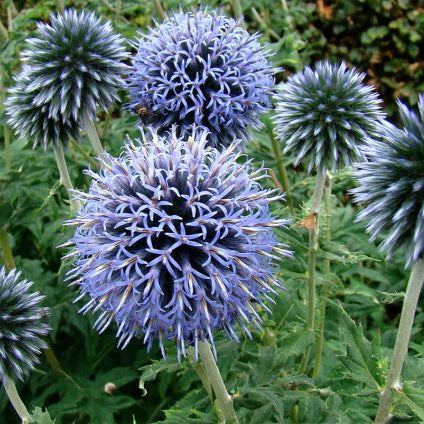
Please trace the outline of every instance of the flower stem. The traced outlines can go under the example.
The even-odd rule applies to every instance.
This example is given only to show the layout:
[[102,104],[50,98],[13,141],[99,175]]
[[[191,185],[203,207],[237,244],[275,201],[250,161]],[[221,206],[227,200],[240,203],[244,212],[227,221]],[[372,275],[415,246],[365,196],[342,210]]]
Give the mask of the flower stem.
[[276,161],[277,170],[279,175],[281,184],[283,187],[289,207],[291,214],[294,218],[295,214],[293,200],[291,193],[290,185],[286,168],[283,161],[281,148],[280,144],[273,134],[273,129],[267,126],[268,133],[271,139],[272,146]]
[[[6,172],[9,172],[11,168],[10,149],[10,129],[5,125],[3,126],[4,144],[4,152],[5,168]],[[4,103],[6,74],[1,63],[0,64],[0,103],[2,104]]]
[[162,5],[161,0],[154,0],[154,4],[156,11],[157,14],[162,22],[165,18],[165,13]]
[[238,420],[233,405],[233,401],[231,397],[228,393],[212,352],[209,343],[205,341],[201,341],[198,345],[198,349],[205,374],[209,381],[217,398],[217,404],[220,410],[224,423],[229,423],[238,424]]
[[62,146],[60,143],[54,145],[54,152],[57,165],[59,170],[60,176],[60,180],[68,192],[69,197],[71,206],[71,210],[74,212],[80,208],[80,202],[74,198],[72,191],[73,187],[69,174],[66,163]]
[[400,380],[403,364],[406,357],[412,328],[417,305],[424,280],[424,259],[420,258],[413,265],[404,300],[394,348],[389,371],[385,386],[381,396],[377,414],[374,424],[384,424],[389,420],[392,397],[392,389],[399,389],[401,386]]
[[13,256],[8,240],[8,236],[7,232],[4,228],[0,228],[0,243],[3,253],[3,258],[5,263],[6,269],[10,270],[16,267],[15,266]]
[[[307,331],[313,334],[315,327],[315,303],[316,291],[315,282],[316,260],[316,251],[318,247],[318,241],[319,227],[318,222],[320,206],[323,194],[324,186],[326,178],[326,169],[322,170],[318,170],[312,201],[312,207],[310,217],[312,217],[313,223],[309,231],[308,267],[308,300]],[[311,346],[312,345],[308,345],[303,357],[300,369],[300,373],[306,372]]]
[[231,5],[233,10],[234,16],[238,19],[243,17],[243,14],[240,0],[231,0]]
[[15,385],[13,381],[7,376],[5,376],[4,385],[7,395],[14,408],[21,419],[22,424],[29,424],[30,416],[26,407],[22,401],[18,393]]
[[[318,335],[317,348],[315,358],[315,362],[312,374],[312,378],[317,378],[319,374],[321,363],[324,341],[326,306],[329,288],[330,260],[326,258],[324,260],[324,274],[325,278],[324,287],[321,300],[320,313],[319,333]],[[332,181],[331,175],[327,172],[324,189],[324,206],[326,226],[325,227],[325,239],[330,242],[331,238],[331,203]]]
[[84,117],[83,122],[84,127],[91,144],[96,154],[99,155],[103,153],[104,151],[103,147],[101,143],[96,129],[94,125],[93,121],[86,117]]

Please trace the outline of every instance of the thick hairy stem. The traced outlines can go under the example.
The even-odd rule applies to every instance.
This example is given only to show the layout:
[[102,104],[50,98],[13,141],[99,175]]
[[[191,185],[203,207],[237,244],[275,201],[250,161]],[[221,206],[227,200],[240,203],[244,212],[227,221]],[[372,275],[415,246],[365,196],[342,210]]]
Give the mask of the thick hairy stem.
[[3,253],[4,264],[7,269],[10,270],[14,268],[15,268],[14,260],[12,252],[8,240],[8,236],[7,232],[4,228],[0,228],[0,245],[2,249]]
[[[326,178],[326,169],[322,170],[318,170],[312,201],[312,207],[310,217],[313,224],[310,224],[309,237],[308,260],[308,304],[307,327],[308,332],[313,333],[315,328],[315,303],[316,291],[315,282],[316,260],[316,253],[318,246],[318,241],[319,227],[318,222],[320,206],[323,194],[324,186]],[[309,345],[306,350],[301,364],[300,371],[302,373],[306,372],[311,346]]]
[[80,202],[74,198],[72,191],[73,187],[69,174],[66,164],[63,149],[60,143],[54,145],[54,152],[57,165],[59,170],[60,176],[60,180],[66,189],[68,193],[70,201],[72,211],[75,212],[80,208]]
[[204,341],[205,342],[199,342],[198,347],[199,354],[204,372],[212,387],[216,397],[216,402],[219,409],[219,414],[225,423],[229,423],[238,424],[238,420],[233,405],[233,401],[231,397],[228,393],[223,380],[208,342]]
[[9,399],[20,418],[21,418],[22,424],[29,424],[30,416],[26,407],[22,401],[18,393],[15,385],[13,381],[7,376],[5,376],[4,384],[5,390]]
[[402,369],[407,353],[412,328],[417,305],[424,280],[424,259],[419,259],[414,263],[408,283],[407,289],[404,300],[393,353],[389,371],[385,386],[381,396],[377,414],[374,424],[384,424],[390,419],[390,411],[392,400],[392,390],[401,388],[400,378]]
[[[312,378],[317,378],[319,374],[321,363],[323,348],[324,344],[325,322],[326,306],[329,289],[330,261],[329,259],[324,259],[324,274],[325,278],[324,287],[321,300],[320,313],[319,334],[318,332],[317,348],[315,358],[314,368],[312,374]],[[325,238],[327,241],[331,241],[331,204],[332,182],[331,175],[327,172],[324,189],[324,200],[325,222]]]
[[103,153],[104,151],[103,147],[101,143],[96,129],[94,125],[93,121],[86,117],[84,117],[83,122],[84,128],[86,132],[92,146],[96,154],[99,155]]

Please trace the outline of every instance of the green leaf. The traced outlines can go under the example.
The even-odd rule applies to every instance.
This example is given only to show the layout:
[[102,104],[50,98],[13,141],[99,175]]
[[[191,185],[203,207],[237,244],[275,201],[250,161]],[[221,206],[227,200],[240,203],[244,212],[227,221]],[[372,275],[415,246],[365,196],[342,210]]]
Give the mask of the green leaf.
[[41,408],[40,407],[36,407],[30,416],[30,423],[39,424],[54,424],[56,420],[52,420],[47,410],[47,409],[43,412]]

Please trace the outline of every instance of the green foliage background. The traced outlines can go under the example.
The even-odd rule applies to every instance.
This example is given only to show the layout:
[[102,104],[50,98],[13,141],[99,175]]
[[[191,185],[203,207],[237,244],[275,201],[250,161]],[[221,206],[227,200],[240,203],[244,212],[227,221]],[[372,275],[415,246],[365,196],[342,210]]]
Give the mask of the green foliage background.
[[[240,344],[230,342],[221,334],[216,334],[219,365],[229,390],[234,394],[236,410],[241,423],[259,424],[276,423],[370,423],[376,411],[378,393],[382,388],[394,339],[407,277],[401,256],[388,264],[365,234],[363,225],[355,223],[356,206],[352,204],[348,191],[354,184],[347,171],[334,176],[332,203],[332,242],[321,240],[318,265],[321,272],[323,258],[332,259],[331,280],[318,273],[318,289],[322,300],[324,282],[329,284],[324,354],[321,372],[316,380],[298,373],[301,354],[315,339],[304,331],[306,318],[307,232],[297,224],[306,215],[314,181],[301,167],[293,168],[290,156],[285,159],[296,207],[296,219],[291,228],[278,234],[295,252],[295,260],[281,260],[278,276],[288,289],[279,293],[272,315],[264,315],[264,331],[252,331],[252,341],[242,336]],[[65,250],[56,248],[70,237],[70,231],[61,225],[70,215],[66,192],[58,183],[58,173],[52,152],[32,149],[25,142],[12,136],[10,173],[5,171],[2,150],[0,160],[0,226],[6,229],[17,267],[47,296],[45,304],[51,308],[49,345],[57,360],[43,355],[41,364],[18,389],[30,410],[39,407],[34,414],[38,423],[51,423],[45,408],[56,423],[217,423],[217,416],[188,359],[179,365],[170,342],[168,360],[162,361],[156,345],[148,354],[140,340],[135,340],[123,351],[117,350],[113,327],[101,336],[91,329],[95,318],[78,314],[79,305],[72,304],[77,292],[64,283],[65,272],[72,265],[60,262]],[[291,0],[243,0],[242,4],[249,31],[260,31],[275,50],[274,64],[286,68],[277,78],[284,80],[287,75],[318,59],[344,59],[368,74],[368,81],[375,84],[384,98],[386,110],[393,116],[395,98],[399,96],[412,104],[416,104],[417,92],[424,89],[422,38],[424,30],[424,1],[339,0],[331,3]],[[38,20],[45,20],[57,6],[53,0],[4,0],[0,9],[0,38],[2,82],[7,87],[19,66],[19,53]],[[423,310],[421,306],[416,317],[409,357],[404,370],[405,385],[396,398],[394,423],[416,423],[424,421],[424,379]],[[112,20],[116,29],[130,40],[138,30],[144,31],[157,18],[153,2],[104,0],[88,1],[65,1],[66,6],[87,7]],[[100,115],[98,127],[107,151],[118,154],[126,133],[136,137],[136,119],[119,107],[109,115]],[[86,188],[88,181],[81,171],[88,166],[96,167],[90,145],[85,139],[81,147],[71,143],[66,154],[75,187]],[[256,134],[246,153],[259,165],[263,160],[268,168],[277,170],[271,143],[272,129]],[[0,391],[0,422],[13,423],[17,420],[4,394]],[[196,7],[197,1],[163,1],[166,11]],[[1,116],[0,140],[10,136],[3,112]],[[210,6],[221,6],[229,15],[233,12],[228,2],[207,1]],[[287,205],[275,204],[275,214],[289,216]],[[113,394],[104,393],[104,384],[114,382],[116,389]]]

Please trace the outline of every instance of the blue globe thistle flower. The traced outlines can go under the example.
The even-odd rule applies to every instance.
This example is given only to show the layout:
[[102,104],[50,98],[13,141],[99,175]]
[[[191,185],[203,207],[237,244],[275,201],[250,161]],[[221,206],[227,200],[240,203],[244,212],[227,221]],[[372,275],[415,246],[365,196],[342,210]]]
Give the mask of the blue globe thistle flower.
[[358,169],[354,174],[358,181],[358,187],[352,190],[355,195],[355,201],[368,204],[358,215],[358,219],[367,221],[367,230],[371,235],[371,240],[375,240],[380,235],[384,234],[385,238],[380,246],[383,251],[387,252],[389,258],[398,250],[405,251],[407,267],[423,256],[424,250],[424,175],[423,171],[424,157],[424,95],[419,96],[419,115],[412,111],[406,106],[398,102],[402,122],[404,126],[401,130],[385,120],[381,124],[381,139],[364,148],[368,161],[358,164]]
[[45,298],[37,292],[30,293],[29,290],[33,283],[26,280],[20,280],[20,272],[13,270],[7,272],[5,267],[0,267],[0,379],[4,381],[6,376],[14,380],[21,380],[38,362],[38,354],[48,345],[40,338],[48,333],[49,326],[42,320],[47,313],[47,309],[40,307],[40,302]]
[[249,137],[248,132],[249,127],[260,128],[259,114],[270,107],[269,96],[274,85],[273,70],[268,58],[271,54],[258,43],[258,34],[251,35],[241,26],[240,22],[224,16],[217,11],[210,12],[202,9],[195,12],[177,13],[167,19],[148,34],[141,37],[129,79],[131,106],[138,114],[144,124],[155,127],[158,131],[169,130],[172,124],[179,125],[179,134],[190,133],[193,124],[209,130],[211,146],[228,145],[236,138],[244,140]]
[[345,61],[340,64],[331,64],[327,61],[323,61],[316,64],[315,70],[307,66],[302,71],[290,76],[287,82],[281,85],[277,97],[276,112],[274,118],[276,134],[284,145],[284,153],[291,152],[295,155],[295,165],[306,160],[309,173],[314,167],[318,170],[334,170],[346,167],[357,161],[362,160],[361,146],[370,138],[378,136],[378,129],[377,122],[384,117],[380,104],[380,99],[372,87],[362,84],[365,73],[358,73],[355,68],[347,69]]
[[66,146],[71,139],[78,141],[81,139],[78,122],[72,117],[66,119],[61,115],[51,116],[48,103],[38,106],[33,106],[33,94],[28,91],[28,87],[32,80],[27,71],[28,70],[25,66],[22,71],[15,77],[15,85],[9,91],[9,95],[5,102],[6,106],[7,122],[20,137],[26,140],[32,140],[34,149],[39,143],[46,149],[50,142],[56,145],[60,143]]
[[132,337],[142,333],[149,349],[154,339],[158,339],[164,356],[163,340],[176,340],[179,355],[185,355],[185,343],[194,343],[196,351],[198,340],[208,339],[213,345],[212,329],[223,328],[230,338],[238,339],[232,325],[237,322],[249,336],[247,325],[251,320],[259,326],[260,319],[252,303],[257,302],[268,310],[262,299],[280,285],[273,275],[275,254],[290,255],[284,246],[279,246],[271,227],[284,226],[289,220],[273,218],[269,210],[270,201],[283,197],[274,190],[263,190],[257,181],[265,176],[263,169],[252,171],[249,162],[243,165],[237,163],[236,143],[221,152],[207,146],[208,132],[197,128],[189,138],[178,138],[175,128],[163,138],[153,132],[152,140],[136,145],[128,144],[122,157],[114,158],[106,154],[101,159],[101,172],[87,171],[92,180],[88,193],[80,193],[80,198],[86,202],[77,217],[67,223],[78,227],[71,242],[76,248],[68,256],[77,256],[76,264],[68,277],[81,287],[81,297],[88,294],[91,299],[81,310],[103,311],[94,326],[102,333],[114,319],[118,326],[119,345],[126,346]]
[[[59,132],[65,128],[74,128],[74,121],[82,124],[83,119],[96,120],[98,107],[104,110],[111,108],[119,99],[118,91],[126,85],[121,76],[128,68],[123,62],[128,56],[121,37],[115,33],[109,21],[103,22],[91,12],[66,9],[63,14],[51,15],[50,24],[39,23],[36,35],[27,40],[27,48],[21,53],[26,67],[23,77],[19,75],[17,84],[21,78],[28,80],[23,87],[17,88],[18,92],[24,91],[24,95],[15,96],[10,102],[14,108],[9,114],[12,127],[19,123],[12,115],[20,106],[26,110],[33,106],[38,112],[37,123],[27,124],[36,135],[41,134],[47,124]],[[42,138],[33,136],[36,144]],[[53,121],[61,124],[60,127],[53,125]],[[19,106],[18,101],[23,101]]]

